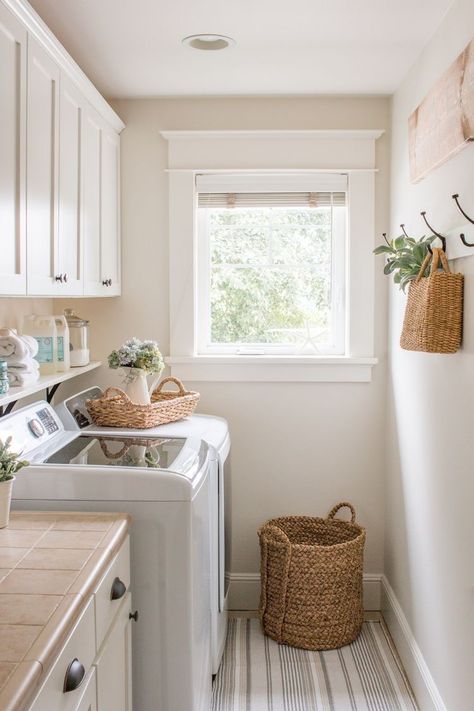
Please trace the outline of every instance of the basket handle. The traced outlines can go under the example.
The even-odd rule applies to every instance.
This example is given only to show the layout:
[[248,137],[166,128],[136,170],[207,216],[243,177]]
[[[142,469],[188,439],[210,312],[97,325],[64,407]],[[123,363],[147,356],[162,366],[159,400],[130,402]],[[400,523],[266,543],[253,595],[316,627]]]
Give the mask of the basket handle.
[[415,281],[417,283],[421,280],[431,259],[430,276],[436,273],[438,269],[440,260],[445,273],[450,274],[451,272],[445,252],[440,248],[432,248],[432,255],[428,252],[421,266]]
[[181,380],[173,376],[169,376],[164,378],[154,391],[155,393],[159,393],[162,391],[163,387],[166,383],[172,382],[178,386],[178,390],[180,395],[184,395],[186,391],[183,384]]
[[258,535],[260,539],[262,546],[261,575],[261,602],[259,612],[262,624],[267,604],[267,595],[266,597],[267,581],[268,547],[268,543],[263,534],[268,533],[277,541],[285,544],[284,581],[282,592],[282,596],[284,604],[281,605],[281,614],[277,622],[278,626],[277,641],[282,641],[282,632],[285,614],[289,572],[291,561],[291,543],[284,531],[274,525],[267,523],[262,526],[258,531]]
[[278,527],[271,524],[265,524],[258,532],[259,536],[265,533],[269,534],[275,541],[283,543],[286,545],[290,545],[290,541],[288,537],[284,531]]
[[117,387],[113,386],[106,389],[102,396],[102,397],[107,399],[111,397],[119,397],[126,402],[131,402],[131,401],[127,394],[121,389]]
[[334,518],[336,514],[341,508],[346,507],[350,509],[351,513],[351,523],[355,523],[356,519],[356,513],[355,509],[351,503],[347,502],[340,502],[339,504],[335,505],[327,515],[327,520]]

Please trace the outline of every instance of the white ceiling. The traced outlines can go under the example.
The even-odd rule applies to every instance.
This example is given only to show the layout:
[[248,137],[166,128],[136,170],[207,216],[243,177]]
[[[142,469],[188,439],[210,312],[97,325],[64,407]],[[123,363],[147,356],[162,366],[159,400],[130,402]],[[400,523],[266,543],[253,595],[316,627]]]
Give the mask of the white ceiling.
[[[258,95],[341,93],[392,93],[439,24],[452,0],[29,0],[33,6],[96,86],[108,97],[147,97],[163,95]],[[216,52],[197,51],[181,45],[181,38],[195,33],[217,33],[232,36],[238,44],[233,48]]]

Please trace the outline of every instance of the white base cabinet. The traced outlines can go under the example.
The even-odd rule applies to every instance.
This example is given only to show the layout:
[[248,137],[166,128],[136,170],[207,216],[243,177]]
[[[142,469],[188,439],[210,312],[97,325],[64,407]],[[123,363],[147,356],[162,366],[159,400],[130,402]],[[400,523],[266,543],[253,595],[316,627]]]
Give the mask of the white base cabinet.
[[33,16],[30,23],[24,3],[9,0],[8,7],[0,0],[0,105],[2,109],[2,128],[0,140],[0,295],[57,296],[118,296],[121,290],[120,267],[120,134],[123,124],[74,64],[47,28],[38,28]]
[[130,577],[129,539],[127,538],[100,581],[71,633],[59,653],[33,702],[29,707],[29,711],[132,711],[132,696],[131,595],[128,590]]
[[112,626],[95,662],[97,681],[98,710],[112,709],[116,711],[132,711],[132,670],[131,629],[132,621],[130,617],[131,611],[131,602],[130,595],[128,595],[121,608]]

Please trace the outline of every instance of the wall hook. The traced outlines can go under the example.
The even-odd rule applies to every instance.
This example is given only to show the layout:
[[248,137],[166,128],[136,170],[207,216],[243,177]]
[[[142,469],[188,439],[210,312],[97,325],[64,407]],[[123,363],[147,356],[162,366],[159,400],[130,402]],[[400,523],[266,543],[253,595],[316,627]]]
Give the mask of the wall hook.
[[[455,194],[451,196],[455,201],[458,208],[463,216],[472,224],[474,224],[474,220],[468,216],[461,206],[459,202],[459,194]],[[471,243],[466,240],[464,233],[460,233],[460,238],[464,245],[468,247],[474,247],[474,243]]]
[[410,238],[410,237],[407,233],[405,227],[405,225],[404,224],[400,224],[400,228],[402,229],[403,233],[406,236],[404,237]]
[[459,194],[455,194],[451,196],[455,201],[458,208],[462,214],[470,223],[474,224],[474,219],[470,218],[466,213],[461,206],[459,202]]
[[[426,224],[433,234],[441,240],[442,244],[442,248],[445,253],[446,251],[446,237],[440,234],[434,230],[428,221],[426,217],[426,211],[423,211],[420,213],[424,220]],[[428,247],[429,252],[432,253],[432,249],[430,244]]]

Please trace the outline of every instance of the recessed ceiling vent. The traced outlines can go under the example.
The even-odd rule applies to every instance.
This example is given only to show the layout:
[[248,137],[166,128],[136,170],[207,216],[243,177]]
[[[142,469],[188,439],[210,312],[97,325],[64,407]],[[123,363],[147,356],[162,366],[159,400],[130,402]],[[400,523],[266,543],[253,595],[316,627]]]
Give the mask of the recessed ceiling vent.
[[222,50],[235,45],[235,40],[226,36],[215,34],[197,34],[195,35],[187,36],[182,40],[182,44],[198,50],[209,51]]

